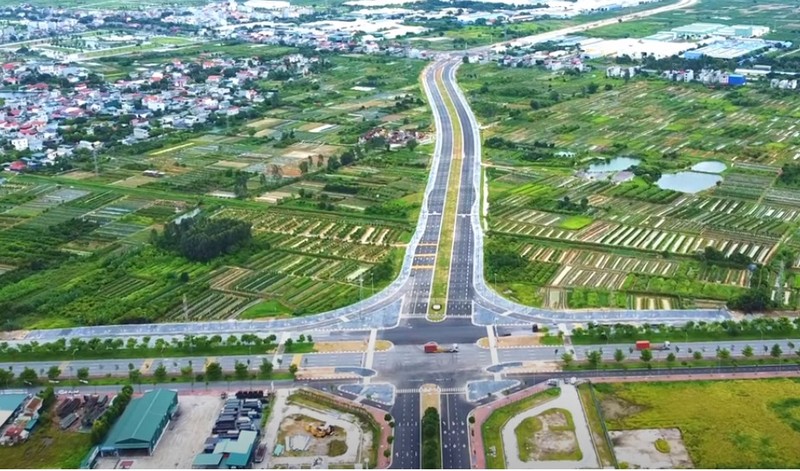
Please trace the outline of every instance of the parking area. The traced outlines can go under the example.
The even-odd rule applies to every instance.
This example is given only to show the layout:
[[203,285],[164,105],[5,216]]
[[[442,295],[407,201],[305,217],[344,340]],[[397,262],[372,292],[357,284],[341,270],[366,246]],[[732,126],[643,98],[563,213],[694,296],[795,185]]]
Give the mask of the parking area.
[[179,413],[168,426],[161,438],[152,456],[141,455],[99,458],[98,463],[98,468],[105,469],[126,468],[131,469],[190,469],[196,455],[202,452],[205,440],[208,436],[221,407],[222,401],[218,395],[179,396]]

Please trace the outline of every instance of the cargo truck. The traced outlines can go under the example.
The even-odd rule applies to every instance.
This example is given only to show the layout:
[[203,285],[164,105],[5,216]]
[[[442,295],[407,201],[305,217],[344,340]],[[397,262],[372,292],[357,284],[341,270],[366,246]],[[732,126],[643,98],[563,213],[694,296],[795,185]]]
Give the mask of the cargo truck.
[[435,342],[429,342],[424,345],[424,353],[454,353],[458,352],[458,344],[453,344],[450,348],[440,346]]
[[671,345],[669,341],[666,341],[662,344],[652,344],[647,340],[640,340],[635,342],[635,346],[636,350],[669,350]]

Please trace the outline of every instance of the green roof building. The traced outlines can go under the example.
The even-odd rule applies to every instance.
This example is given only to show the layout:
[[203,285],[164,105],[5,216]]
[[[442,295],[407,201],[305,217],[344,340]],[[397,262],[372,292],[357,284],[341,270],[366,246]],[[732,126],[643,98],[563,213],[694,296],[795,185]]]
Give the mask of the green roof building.
[[101,455],[116,454],[126,451],[141,451],[145,450],[151,455],[164,431],[178,408],[178,399],[176,391],[164,389],[156,389],[145,393],[142,397],[131,400],[124,412],[111,429],[105,442],[100,449]]
[[242,430],[236,440],[227,439],[221,440],[216,443],[213,453],[203,453],[196,456],[192,467],[196,469],[237,469],[248,468],[252,461],[256,444],[258,440],[258,434],[256,431]]

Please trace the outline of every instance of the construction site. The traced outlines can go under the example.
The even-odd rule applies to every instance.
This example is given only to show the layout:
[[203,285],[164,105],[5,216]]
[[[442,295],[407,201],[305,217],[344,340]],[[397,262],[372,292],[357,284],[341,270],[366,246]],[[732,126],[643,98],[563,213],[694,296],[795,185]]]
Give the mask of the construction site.
[[271,414],[263,433],[268,456],[264,462],[255,465],[260,468],[285,468],[308,467],[320,469],[336,466],[363,464],[370,459],[373,443],[373,437],[369,430],[369,426],[354,414],[345,413],[296,394],[291,395],[289,391],[279,390],[276,394]]

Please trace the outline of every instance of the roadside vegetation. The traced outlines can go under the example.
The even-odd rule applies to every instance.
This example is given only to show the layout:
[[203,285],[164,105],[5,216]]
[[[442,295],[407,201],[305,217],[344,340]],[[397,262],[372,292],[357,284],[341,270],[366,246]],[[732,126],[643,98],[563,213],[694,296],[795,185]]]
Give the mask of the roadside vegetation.
[[440,469],[442,466],[442,457],[440,423],[440,418],[438,410],[433,407],[429,407],[424,413],[421,423],[422,430],[421,434],[422,446],[422,469]]

